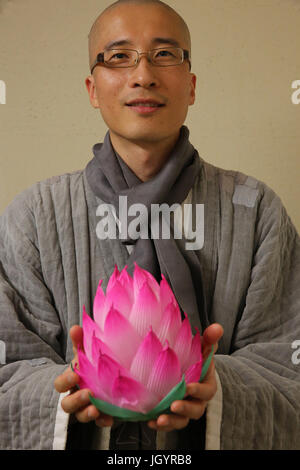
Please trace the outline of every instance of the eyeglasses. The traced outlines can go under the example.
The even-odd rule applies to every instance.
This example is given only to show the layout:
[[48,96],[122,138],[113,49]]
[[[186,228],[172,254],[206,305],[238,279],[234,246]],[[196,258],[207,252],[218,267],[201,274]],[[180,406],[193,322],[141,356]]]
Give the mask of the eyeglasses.
[[186,60],[188,60],[191,70],[191,65],[189,53],[190,51],[175,47],[170,47],[166,48],[160,48],[151,50],[147,52],[138,52],[137,50],[127,49],[110,49],[98,54],[96,60],[91,69],[91,75],[97,65],[102,64],[110,68],[126,68],[135,67],[140,61],[142,55],[146,55],[149,62],[155,66],[164,67],[180,65]]

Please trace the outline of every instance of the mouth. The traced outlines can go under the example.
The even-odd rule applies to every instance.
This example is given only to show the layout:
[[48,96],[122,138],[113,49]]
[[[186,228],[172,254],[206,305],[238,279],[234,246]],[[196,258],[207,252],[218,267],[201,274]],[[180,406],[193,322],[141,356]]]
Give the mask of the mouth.
[[126,106],[131,108],[133,110],[143,114],[146,113],[150,113],[156,111],[161,108],[165,106],[165,104],[158,102],[154,100],[144,100],[140,99],[142,100],[136,100],[126,103]]

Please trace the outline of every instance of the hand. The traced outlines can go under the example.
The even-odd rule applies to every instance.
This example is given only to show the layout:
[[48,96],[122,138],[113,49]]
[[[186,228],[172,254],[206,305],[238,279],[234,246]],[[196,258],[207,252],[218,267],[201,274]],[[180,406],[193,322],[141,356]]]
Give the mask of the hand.
[[[168,432],[174,430],[179,430],[185,428],[191,419],[198,420],[204,413],[208,403],[214,396],[217,390],[217,386],[215,374],[215,367],[213,358],[204,380],[200,383],[191,383],[187,385],[185,397],[189,399],[181,400],[177,400],[173,402],[170,408],[173,413],[161,415],[155,420],[148,421],[148,426],[159,431],[164,431]],[[203,361],[209,356],[213,345],[214,347],[214,354],[217,350],[219,341],[223,334],[223,329],[221,325],[217,324],[212,324],[203,332],[202,343]]]
[[[64,398],[61,403],[63,410],[67,413],[73,414],[79,422],[86,423],[95,420],[96,425],[100,427],[112,426],[113,422],[113,418],[100,412],[94,405],[92,405],[89,399],[89,394],[93,395],[91,391],[87,389],[78,390],[75,388],[79,381],[79,377],[70,367],[55,379],[54,385],[57,392],[62,393],[70,391],[70,394]],[[76,325],[71,328],[70,335],[72,341],[73,347],[74,358],[72,362],[73,367],[78,364],[77,349],[79,347],[83,348],[83,331],[81,327]]]

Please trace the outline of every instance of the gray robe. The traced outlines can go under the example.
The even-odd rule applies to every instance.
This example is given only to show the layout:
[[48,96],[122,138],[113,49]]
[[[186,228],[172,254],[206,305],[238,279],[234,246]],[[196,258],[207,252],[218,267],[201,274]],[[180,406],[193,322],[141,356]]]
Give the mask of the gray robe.
[[[225,332],[215,359],[218,389],[206,412],[206,449],[300,449],[300,366],[294,341],[300,340],[300,248],[299,237],[279,198],[265,184],[238,172],[223,170],[205,162],[188,199],[205,205],[205,226],[204,247],[197,252],[203,266],[205,291],[210,321],[221,323]],[[74,447],[108,449],[110,430],[101,431],[92,423],[71,425],[60,404],[64,394],[58,395],[53,386],[54,378],[66,369],[73,356],[69,330],[75,324],[81,324],[82,306],[92,315],[92,305],[99,279],[104,279],[104,288],[116,263],[123,269],[129,252],[118,240],[99,240],[96,235],[97,218],[96,211],[100,202],[89,189],[83,170],[38,183],[15,198],[0,219],[0,346],[6,351],[0,369],[0,449],[61,449]],[[157,434],[157,449],[181,449],[181,441],[177,432]],[[72,431],[72,426],[77,426],[77,434]],[[199,439],[195,430],[195,442]]]

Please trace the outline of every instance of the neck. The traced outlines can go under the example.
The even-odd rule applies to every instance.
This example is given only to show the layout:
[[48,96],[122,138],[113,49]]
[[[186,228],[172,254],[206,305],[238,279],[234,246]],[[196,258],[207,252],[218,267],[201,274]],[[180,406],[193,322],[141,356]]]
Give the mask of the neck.
[[170,137],[158,142],[134,142],[124,139],[110,131],[110,137],[112,145],[117,153],[141,181],[146,182],[156,175],[166,163],[172,151],[175,146],[179,136],[179,132]]

